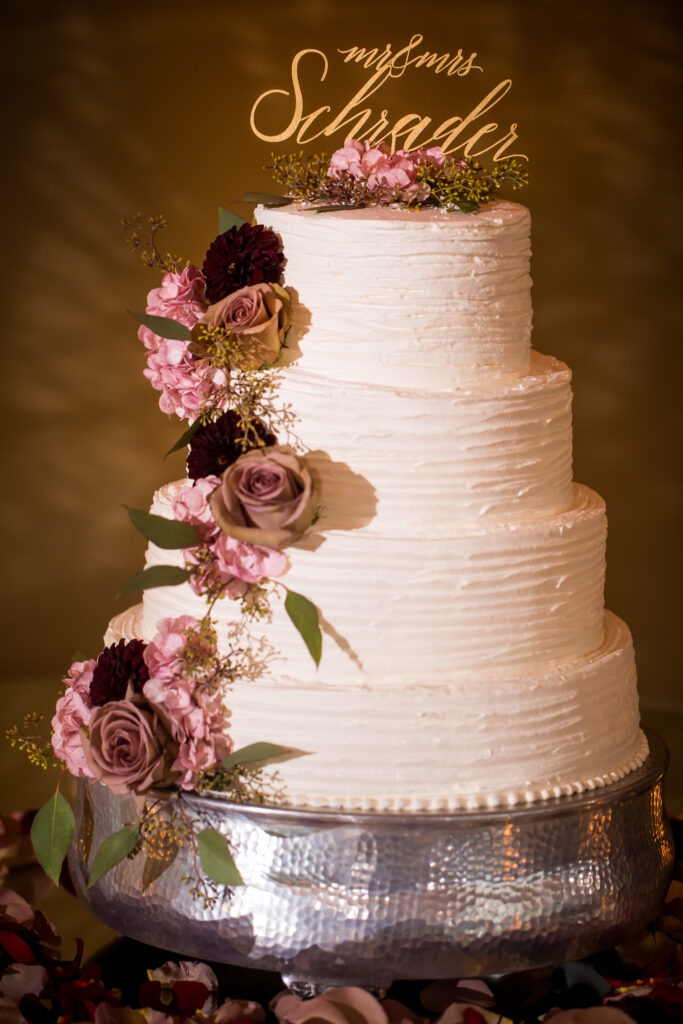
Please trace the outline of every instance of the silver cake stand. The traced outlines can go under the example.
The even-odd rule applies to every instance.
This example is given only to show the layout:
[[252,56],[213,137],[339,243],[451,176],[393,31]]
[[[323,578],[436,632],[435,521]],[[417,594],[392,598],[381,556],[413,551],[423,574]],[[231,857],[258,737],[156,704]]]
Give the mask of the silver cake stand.
[[[219,795],[183,795],[188,813],[228,836],[245,886],[220,892],[215,904],[207,909],[180,880],[193,870],[186,849],[158,879],[143,888],[143,857],[125,860],[88,890],[82,833],[70,853],[70,867],[78,894],[98,918],[125,935],[190,957],[281,972],[286,983],[299,995],[312,995],[333,985],[356,985],[378,991],[398,979],[439,979],[503,973],[575,959],[612,946],[643,927],[656,915],[666,892],[673,861],[673,843],[661,796],[668,751],[657,735],[649,734],[650,756],[641,768],[606,788],[519,808],[444,814],[356,814],[235,805]],[[80,829],[93,825],[83,821],[84,790],[87,785],[94,818],[92,848],[137,815],[131,798],[114,796],[100,784],[84,783],[79,792]]]

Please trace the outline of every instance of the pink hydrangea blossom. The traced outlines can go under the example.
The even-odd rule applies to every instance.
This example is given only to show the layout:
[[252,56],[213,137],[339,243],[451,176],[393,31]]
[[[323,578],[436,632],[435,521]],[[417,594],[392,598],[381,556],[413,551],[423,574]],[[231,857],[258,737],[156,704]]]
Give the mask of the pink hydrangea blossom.
[[[168,681],[182,674],[182,664],[181,655],[188,643],[188,634],[197,629],[200,623],[191,615],[182,615],[174,618],[164,618],[157,623],[157,632],[145,649],[143,656],[151,678]],[[145,694],[152,700],[154,699],[144,690]]]
[[208,501],[210,495],[220,483],[220,477],[211,475],[199,479],[192,485],[186,485],[182,487],[176,496],[173,503],[173,513],[176,520],[188,523],[195,527],[201,540],[206,542],[212,539],[220,529],[212,514]]
[[235,578],[250,584],[259,582],[266,578],[276,578],[286,572],[289,564],[286,556],[280,551],[243,542],[221,532],[213,544],[213,550],[216,556],[216,570],[226,578]]
[[[147,314],[173,319],[192,329],[206,311],[208,304],[205,298],[205,281],[201,270],[189,263],[180,274],[174,271],[164,274],[161,285],[148,293],[146,309]],[[147,349],[156,349],[163,339],[143,325],[138,332],[139,337]]]
[[142,372],[155,389],[162,392],[159,405],[163,412],[176,414],[181,418],[193,422],[206,404],[215,388],[226,383],[224,371],[212,368],[206,361],[195,359],[189,349],[189,342],[177,340],[163,340],[157,348],[148,352],[147,368]]
[[417,168],[422,164],[432,164],[439,167],[443,167],[445,158],[439,147],[424,148],[414,151],[398,150],[393,154],[386,143],[379,143],[373,147],[368,141],[351,140],[332,155],[327,175],[336,179],[344,172],[348,173],[357,180],[365,180],[368,188],[373,191],[389,190],[394,193],[397,189],[401,199],[418,198],[425,199],[429,192],[428,187],[417,182]]
[[188,582],[193,592],[199,596],[203,596],[210,592],[215,593],[220,589],[221,596],[236,599],[244,596],[248,589],[248,583],[235,577],[231,572],[227,575],[219,571],[217,567],[217,561],[212,545],[204,545],[183,550],[183,554],[186,566],[193,570]]
[[227,732],[229,717],[220,694],[213,688],[187,675],[182,656],[188,645],[198,645],[197,654],[206,657],[213,652],[207,641],[195,632],[200,624],[191,616],[186,615],[162,620],[157,624],[157,633],[145,651],[145,660],[151,674],[143,689],[144,696],[153,704],[162,707],[173,723],[179,746],[172,770],[179,773],[177,784],[180,788],[190,789],[195,786],[198,774],[209,768],[231,751],[232,745]]
[[90,659],[83,662],[72,663],[64,680],[67,688],[63,696],[57,700],[55,715],[52,720],[53,734],[51,741],[56,756],[64,761],[69,772],[74,776],[93,777],[93,773],[88,766],[81,739],[80,727],[88,725],[92,711],[89,690],[97,660]]

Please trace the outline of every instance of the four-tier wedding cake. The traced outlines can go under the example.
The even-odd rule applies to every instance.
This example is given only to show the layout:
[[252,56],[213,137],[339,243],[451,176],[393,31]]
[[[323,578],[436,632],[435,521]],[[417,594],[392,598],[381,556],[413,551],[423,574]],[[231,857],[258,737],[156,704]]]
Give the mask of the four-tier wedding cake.
[[[267,737],[307,754],[278,765],[286,800],[296,806],[393,811],[446,810],[530,802],[608,784],[642,763],[648,748],[640,730],[633,651],[628,628],[603,607],[606,525],[604,501],[572,478],[570,371],[562,362],[531,350],[530,216],[524,206],[496,199],[472,213],[384,206],[324,212],[299,204],[256,210],[256,221],[278,234],[285,257],[284,282],[291,298],[291,329],[278,363],[283,365],[280,400],[294,412],[294,432],[303,440],[316,500],[315,520],[284,551],[287,589],[305,595],[317,610],[324,641],[319,666],[311,659],[276,592],[269,621],[251,623],[254,635],[266,635],[274,653],[258,677],[235,681],[227,695],[232,741],[237,748]],[[106,640],[153,639],[159,622],[187,614],[201,619],[206,600],[187,582],[147,589],[141,603],[112,621]],[[160,489],[151,510],[172,520],[187,480]],[[212,606],[219,637],[240,616],[240,603],[225,598]],[[184,554],[149,544],[146,567],[184,563]]]

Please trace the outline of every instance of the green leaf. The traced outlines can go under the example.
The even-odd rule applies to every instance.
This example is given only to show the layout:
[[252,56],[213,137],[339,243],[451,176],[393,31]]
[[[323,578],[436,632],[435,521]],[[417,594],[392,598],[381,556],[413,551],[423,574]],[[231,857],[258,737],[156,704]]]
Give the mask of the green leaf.
[[72,810],[67,800],[58,791],[38,810],[31,827],[31,840],[37,860],[54,883],[58,885],[63,862],[75,835],[75,822]]
[[243,196],[243,201],[249,203],[254,203],[262,205],[267,208],[276,208],[291,204],[294,200],[290,197],[260,192],[248,192]]
[[159,336],[165,339],[188,341],[192,341],[192,336],[189,328],[177,321],[169,318],[161,317],[144,313],[136,313],[129,310],[129,314],[140,323],[147,327]]
[[197,835],[197,843],[203,871],[212,879],[220,884],[232,887],[245,884],[234,862],[225,837],[215,830],[207,827]]
[[180,450],[188,445],[202,424],[198,418],[183,434],[171,449],[166,453],[165,458],[176,451]]
[[322,636],[319,624],[317,608],[306,598],[302,595],[288,590],[285,602],[285,609],[294,625],[301,635],[314,661],[318,666],[322,650]]
[[127,856],[134,849],[139,837],[139,825],[135,824],[124,828],[105,839],[97,850],[90,873],[88,884],[88,888],[92,887],[102,876]]
[[244,764],[269,761],[277,759],[284,760],[303,755],[303,752],[265,742],[255,742],[233,752],[224,758],[221,763],[222,767],[228,770],[239,764]]
[[349,210],[362,208],[357,206],[345,204],[333,204],[316,207],[314,211],[318,214],[330,212],[346,211]]
[[134,593],[161,586],[171,586],[186,582],[190,577],[190,571],[177,566],[163,565],[157,565],[146,569],[134,575],[124,582],[118,592],[118,596]]
[[219,206],[218,226],[219,234],[222,234],[230,229],[234,227],[238,228],[243,225],[249,223],[245,219],[224,209]]
[[190,523],[173,520],[138,509],[125,506],[132,523],[139,532],[159,547],[165,549],[181,549],[197,546],[200,542],[195,529]]

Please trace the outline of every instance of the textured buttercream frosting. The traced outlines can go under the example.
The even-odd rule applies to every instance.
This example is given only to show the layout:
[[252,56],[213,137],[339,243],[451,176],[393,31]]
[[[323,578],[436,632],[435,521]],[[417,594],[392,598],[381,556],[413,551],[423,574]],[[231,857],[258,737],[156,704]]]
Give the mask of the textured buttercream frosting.
[[[272,620],[249,627],[266,636],[277,653],[259,680],[237,683],[227,696],[236,746],[266,739],[309,752],[278,767],[290,803],[305,806],[417,811],[498,806],[562,795],[609,783],[643,762],[648,747],[639,729],[634,656],[628,628],[603,608],[606,522],[604,502],[594,491],[572,482],[571,375],[564,363],[530,350],[529,214],[518,204],[496,201],[473,215],[382,208],[322,214],[295,207],[257,211],[257,219],[280,234],[286,256],[285,281],[295,298],[280,398],[296,414],[296,432],[306,446],[321,513],[312,531],[286,551],[290,566],[282,582],[318,605],[324,635],[323,656],[317,670],[277,596],[272,600]],[[146,590],[142,604],[112,621],[107,641],[130,635],[149,641],[163,617],[205,614],[206,602],[185,585]],[[239,603],[225,599],[212,610],[220,639],[240,616]],[[181,481],[160,489],[151,511],[170,519]],[[146,565],[182,564],[182,553],[148,546]]]
[[294,328],[288,340],[290,358],[300,360],[308,371],[347,381],[439,388],[488,376],[518,376],[528,371],[531,329],[529,212],[518,204],[495,200],[475,215],[431,210],[412,212],[382,208],[317,214],[312,208],[256,209],[256,220],[280,234],[286,258],[285,278],[294,295],[293,314]]

